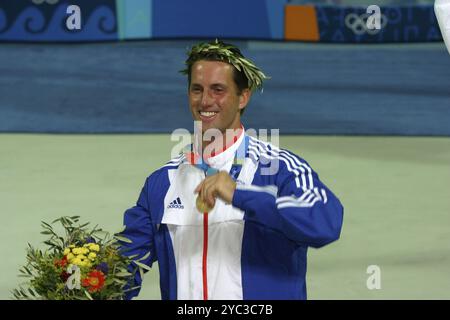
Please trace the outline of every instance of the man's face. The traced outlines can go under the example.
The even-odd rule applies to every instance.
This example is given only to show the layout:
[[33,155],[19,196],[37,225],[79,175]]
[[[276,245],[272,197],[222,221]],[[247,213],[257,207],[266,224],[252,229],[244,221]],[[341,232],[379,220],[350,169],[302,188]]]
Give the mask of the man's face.
[[191,81],[189,89],[189,101],[194,120],[201,121],[203,132],[211,128],[219,129],[223,133],[228,129],[236,129],[240,128],[240,110],[244,108],[248,102],[250,95],[249,90],[243,90],[240,96],[238,90],[233,78],[233,67],[226,63],[218,61],[212,61],[200,60],[193,65],[191,71]]

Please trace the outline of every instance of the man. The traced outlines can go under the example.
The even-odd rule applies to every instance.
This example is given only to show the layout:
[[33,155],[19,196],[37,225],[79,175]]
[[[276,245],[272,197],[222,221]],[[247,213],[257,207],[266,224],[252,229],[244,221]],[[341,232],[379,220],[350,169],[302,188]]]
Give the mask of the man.
[[[235,47],[216,40],[211,43],[202,43],[193,47],[186,62],[187,67],[189,103],[193,117],[202,128],[188,151],[173,159],[148,177],[136,205],[125,212],[124,221],[126,228],[122,234],[133,242],[123,244],[125,254],[138,256],[141,261],[136,264],[150,266],[157,260],[159,264],[161,295],[163,299],[306,299],[306,259],[308,246],[321,247],[339,238],[344,210],[339,201],[304,160],[290,152],[246,135],[241,120],[241,115],[250,100],[251,92],[262,86],[265,75]],[[135,278],[137,286],[141,283],[141,274],[137,272]],[[127,299],[137,295],[138,290],[128,292]]]

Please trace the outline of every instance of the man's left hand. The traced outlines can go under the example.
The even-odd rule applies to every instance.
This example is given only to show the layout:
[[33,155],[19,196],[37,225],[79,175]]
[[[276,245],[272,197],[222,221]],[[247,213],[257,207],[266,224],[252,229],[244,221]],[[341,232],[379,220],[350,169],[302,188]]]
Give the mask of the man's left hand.
[[232,202],[233,195],[236,188],[236,182],[230,177],[228,173],[224,171],[221,171],[213,175],[207,176],[196,188],[194,193],[199,193],[200,198],[211,207],[214,207],[215,203],[215,198],[217,197],[221,199],[228,204]]

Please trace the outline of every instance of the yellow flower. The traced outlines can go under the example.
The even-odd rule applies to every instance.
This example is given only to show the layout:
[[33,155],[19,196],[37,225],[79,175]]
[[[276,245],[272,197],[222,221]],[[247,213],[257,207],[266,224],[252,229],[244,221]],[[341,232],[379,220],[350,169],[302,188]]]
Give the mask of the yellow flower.
[[81,253],[85,255],[89,253],[89,249],[85,248],[81,248]]
[[87,258],[85,255],[81,254],[80,254],[76,256],[76,258],[82,260],[86,260]]
[[82,260],[77,257],[73,259],[71,263],[75,265],[81,266],[82,262],[83,264]]
[[75,257],[74,254],[70,253],[67,255],[67,260],[68,260],[70,264],[71,262]]
[[91,243],[90,248],[91,251],[94,251],[99,252],[100,250],[100,248],[98,244]]
[[67,255],[72,251],[68,248],[66,248],[63,253],[65,255]]
[[82,248],[76,247],[72,249],[72,251],[75,255],[82,254]]
[[82,260],[80,264],[78,265],[81,267],[88,267],[90,266],[90,262],[87,260]]
[[88,258],[91,260],[95,260],[95,259],[97,256],[97,254],[93,252],[91,252],[90,254],[89,252]]
[[69,244],[69,248],[75,248],[75,245],[71,244],[70,246]]

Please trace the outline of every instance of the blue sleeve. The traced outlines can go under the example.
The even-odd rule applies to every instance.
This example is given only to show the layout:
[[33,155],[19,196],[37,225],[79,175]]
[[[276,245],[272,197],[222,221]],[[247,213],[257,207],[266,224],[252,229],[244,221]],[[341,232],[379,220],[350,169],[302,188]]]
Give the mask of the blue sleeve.
[[336,240],[339,238],[343,220],[343,207],[337,197],[320,181],[318,175],[303,161],[301,170],[287,170],[286,164],[280,165],[280,171],[273,180],[275,184],[267,186],[247,185],[238,185],[234,193],[232,204],[245,212],[245,219],[261,223],[282,233],[287,237],[298,244],[318,248]]
[[[148,178],[141,192],[138,200],[135,206],[127,210],[124,214],[124,224],[125,228],[121,235],[131,240],[131,243],[121,242],[121,253],[127,256],[138,255],[133,259],[151,267],[156,258],[153,242],[153,232],[151,218],[147,196],[148,184],[149,179]],[[135,273],[134,283],[128,283],[127,289],[142,285],[142,279],[137,265],[133,262],[128,268],[129,272]],[[140,287],[127,292],[126,293],[124,298],[128,300],[138,295],[140,291]],[[139,260],[140,259],[147,255],[148,255],[144,260]]]

